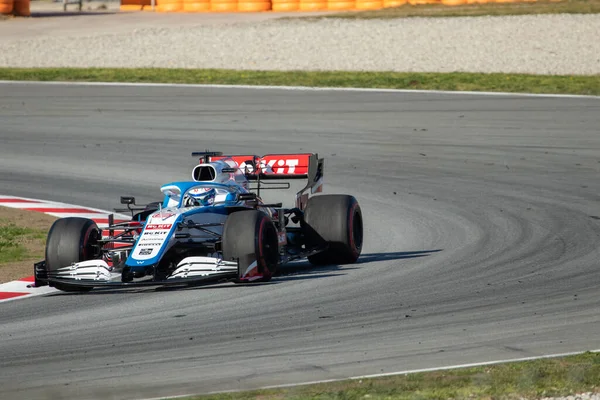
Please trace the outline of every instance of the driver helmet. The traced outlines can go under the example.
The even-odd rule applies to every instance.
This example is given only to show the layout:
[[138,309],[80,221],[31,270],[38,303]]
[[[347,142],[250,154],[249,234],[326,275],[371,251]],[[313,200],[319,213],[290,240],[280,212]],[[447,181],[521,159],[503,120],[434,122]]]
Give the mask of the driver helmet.
[[216,190],[215,188],[211,188],[209,189],[204,189],[207,191],[201,192],[198,194],[193,194],[194,199],[198,201],[199,205],[206,206],[210,206],[214,204],[216,194]]

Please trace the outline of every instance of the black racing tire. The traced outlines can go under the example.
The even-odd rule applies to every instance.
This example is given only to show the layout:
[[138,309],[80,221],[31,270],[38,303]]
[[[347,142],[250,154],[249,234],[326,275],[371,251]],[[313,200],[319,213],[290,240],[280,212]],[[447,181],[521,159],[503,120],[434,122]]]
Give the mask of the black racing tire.
[[223,260],[228,261],[236,261],[239,257],[240,267],[238,278],[242,277],[245,268],[256,260],[259,272],[263,274],[264,278],[256,282],[268,282],[275,273],[279,261],[278,240],[277,230],[269,216],[260,210],[244,210],[235,212],[229,215],[224,225],[222,239]]
[[[99,239],[101,239],[101,231],[93,220],[85,218],[75,217],[67,217],[56,220],[51,227],[48,234],[45,252],[46,268],[48,272],[55,271],[60,268],[71,265],[72,263],[77,262],[100,258],[100,254],[96,246]],[[67,284],[59,283],[50,283],[50,285],[62,291],[69,292],[88,292],[93,288],[87,287],[79,287]]]
[[307,240],[309,244],[318,245],[325,241],[328,246],[326,250],[308,257],[309,262],[314,265],[339,265],[355,263],[361,254],[363,243],[363,224],[362,213],[359,203],[352,195],[321,195],[309,198],[304,214],[304,220],[307,225]]

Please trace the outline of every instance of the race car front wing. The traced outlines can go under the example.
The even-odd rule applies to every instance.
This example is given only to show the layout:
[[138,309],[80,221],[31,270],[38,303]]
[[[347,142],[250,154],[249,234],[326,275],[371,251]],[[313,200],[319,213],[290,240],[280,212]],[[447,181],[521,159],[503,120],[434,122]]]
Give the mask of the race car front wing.
[[182,260],[171,274],[164,279],[148,278],[130,281],[123,281],[122,272],[114,272],[110,266],[102,260],[92,260],[75,263],[70,266],[64,267],[54,271],[48,271],[44,260],[34,264],[35,283],[36,287],[58,284],[71,287],[109,287],[113,288],[126,287],[155,286],[209,283],[224,280],[235,280],[239,275],[239,261],[226,261],[210,257],[189,257]]

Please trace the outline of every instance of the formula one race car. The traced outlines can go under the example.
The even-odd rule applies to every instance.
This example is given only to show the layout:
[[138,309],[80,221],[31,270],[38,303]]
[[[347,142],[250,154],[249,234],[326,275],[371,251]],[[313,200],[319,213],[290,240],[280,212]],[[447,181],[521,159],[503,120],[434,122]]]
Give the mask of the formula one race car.
[[[35,286],[49,285],[64,291],[84,292],[96,287],[118,287],[203,284],[227,281],[241,283],[270,281],[278,266],[291,261],[306,258],[314,265],[355,263],[359,257],[363,242],[363,223],[361,209],[356,199],[349,195],[313,195],[322,191],[324,163],[316,154],[286,154],[259,156],[225,156],[219,152],[191,153],[201,159],[192,172],[192,181],[174,182],[162,186],[163,201],[143,206],[136,205],[134,197],[122,196],[121,201],[131,213],[131,220],[115,224],[113,215],[109,216],[108,228],[101,231],[93,220],[76,217],[61,218],[54,222],[48,234],[45,260],[34,264]],[[263,193],[290,189],[294,182],[302,182],[290,206],[285,208],[282,203],[268,203],[263,200]]]

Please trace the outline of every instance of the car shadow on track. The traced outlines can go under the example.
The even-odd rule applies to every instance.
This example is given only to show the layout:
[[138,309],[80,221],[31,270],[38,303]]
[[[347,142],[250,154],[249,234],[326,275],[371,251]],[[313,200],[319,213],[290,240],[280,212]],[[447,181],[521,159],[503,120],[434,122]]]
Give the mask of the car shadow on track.
[[307,260],[295,261],[279,267],[272,280],[268,282],[258,283],[230,284],[196,285],[191,285],[187,287],[163,287],[155,290],[178,290],[201,289],[224,289],[234,287],[247,286],[251,287],[283,284],[288,282],[312,279],[330,278],[338,276],[345,275],[348,271],[360,268],[360,264],[364,264],[376,262],[407,259],[428,256],[434,253],[442,251],[441,249],[436,249],[432,250],[428,250],[404,252],[387,252],[362,254],[356,263],[344,265],[334,265],[318,266],[310,264]]
[[383,261],[387,261],[405,259],[423,257],[442,251],[442,249],[437,249],[433,250],[423,250],[419,251],[399,252],[378,253],[362,254],[358,260],[356,264],[361,264],[373,262]]
[[405,252],[387,252],[362,254],[355,264],[339,265],[317,266],[311,264],[307,261],[293,263],[280,267],[274,278],[279,278],[286,281],[301,279],[309,279],[336,276],[348,270],[358,269],[360,264],[384,261],[398,260],[428,256],[433,253],[442,251],[440,248],[433,250],[429,250]]
[[154,289],[160,291],[201,289],[205,290],[226,289],[234,287],[251,287],[277,285],[295,281],[314,279],[329,278],[344,275],[350,270],[359,269],[361,264],[386,261],[408,259],[428,256],[434,253],[442,251],[441,249],[428,250],[403,252],[387,252],[362,254],[357,262],[353,264],[341,265],[334,265],[318,266],[310,264],[307,260],[296,261],[279,267],[272,280],[268,282],[235,284],[231,283],[222,284],[195,285],[191,285],[184,287],[161,287]]

